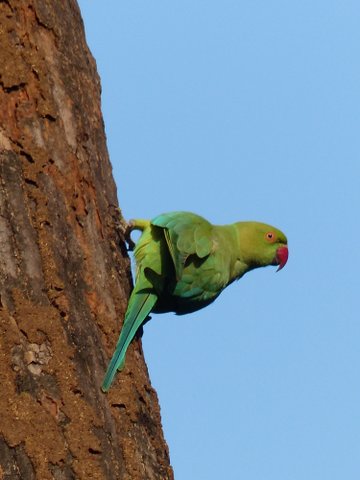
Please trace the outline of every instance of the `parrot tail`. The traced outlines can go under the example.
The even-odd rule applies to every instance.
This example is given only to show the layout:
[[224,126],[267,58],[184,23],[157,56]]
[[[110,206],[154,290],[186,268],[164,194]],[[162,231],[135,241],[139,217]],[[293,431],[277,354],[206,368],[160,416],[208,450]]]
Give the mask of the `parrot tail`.
[[123,327],[120,334],[115,351],[106,372],[106,374],[101,388],[103,392],[107,392],[109,389],[113,380],[117,370],[121,370],[124,365],[126,352],[139,327],[142,325],[157,301],[157,295],[153,293],[134,292],[131,296],[125,318]]

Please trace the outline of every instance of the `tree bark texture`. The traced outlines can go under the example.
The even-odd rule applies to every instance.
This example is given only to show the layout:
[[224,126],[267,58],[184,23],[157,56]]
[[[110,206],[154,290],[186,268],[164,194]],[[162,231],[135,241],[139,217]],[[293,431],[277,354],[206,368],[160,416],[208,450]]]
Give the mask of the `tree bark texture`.
[[0,479],[44,480],[91,479],[172,479],[173,475],[162,431],[157,396],[150,383],[139,339],[130,346],[125,369],[116,379],[108,395],[101,393],[100,387],[106,366],[115,346],[131,286],[130,266],[124,242],[122,220],[117,207],[116,190],[107,153],[100,104],[100,85],[94,61],[86,45],[81,17],[75,0],[0,0],[0,356]]

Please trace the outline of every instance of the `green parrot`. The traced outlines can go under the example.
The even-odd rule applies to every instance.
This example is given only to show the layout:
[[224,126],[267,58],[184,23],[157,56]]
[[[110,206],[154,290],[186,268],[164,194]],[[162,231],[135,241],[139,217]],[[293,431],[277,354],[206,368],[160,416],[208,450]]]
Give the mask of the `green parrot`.
[[104,392],[108,392],[117,370],[123,369],[127,349],[139,328],[148,318],[150,312],[158,313],[171,312],[178,314],[187,314],[203,308],[213,302],[228,285],[252,269],[272,265],[278,265],[278,270],[284,267],[288,258],[287,238],[281,231],[269,225],[257,222],[239,222],[222,226],[213,225],[202,217],[193,213],[180,211],[161,214],[152,220],[134,220],[129,223],[129,233],[133,230],[141,230],[142,234],[134,249],[136,265],[136,282],[130,297],[123,326],[112,358],[107,370],[102,386]]

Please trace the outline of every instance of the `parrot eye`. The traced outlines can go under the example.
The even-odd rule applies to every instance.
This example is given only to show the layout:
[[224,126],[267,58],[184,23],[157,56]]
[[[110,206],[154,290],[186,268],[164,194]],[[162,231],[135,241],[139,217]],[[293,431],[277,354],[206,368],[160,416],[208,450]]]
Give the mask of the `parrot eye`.
[[276,237],[274,233],[272,232],[268,232],[265,234],[265,238],[269,243],[273,243],[276,239]]

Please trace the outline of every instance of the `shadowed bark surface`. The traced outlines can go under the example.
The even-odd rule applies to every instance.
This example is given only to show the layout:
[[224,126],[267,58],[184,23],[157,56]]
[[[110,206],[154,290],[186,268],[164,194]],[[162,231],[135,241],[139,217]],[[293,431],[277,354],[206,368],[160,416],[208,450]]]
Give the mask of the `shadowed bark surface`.
[[173,475],[162,431],[157,396],[150,383],[139,340],[134,342],[129,349],[125,371],[118,375],[108,396],[101,393],[100,386],[107,363],[115,345],[131,287],[129,263],[123,239],[123,222],[117,208],[117,196],[107,152],[100,106],[100,85],[94,61],[86,45],[80,12],[75,0],[0,0],[0,386],[0,479],[57,479],[172,479]]

